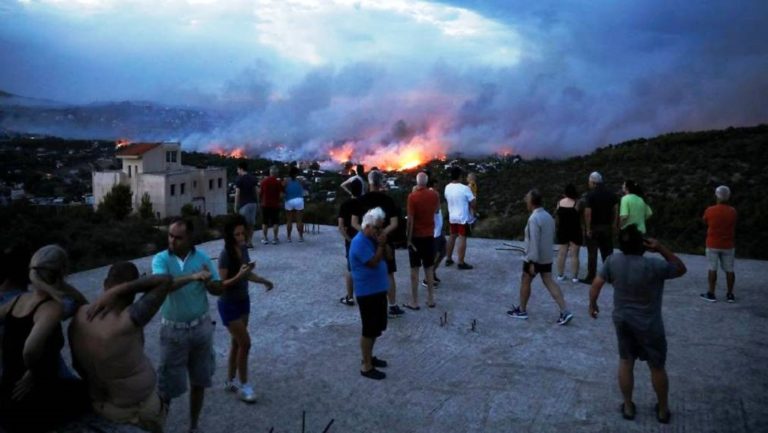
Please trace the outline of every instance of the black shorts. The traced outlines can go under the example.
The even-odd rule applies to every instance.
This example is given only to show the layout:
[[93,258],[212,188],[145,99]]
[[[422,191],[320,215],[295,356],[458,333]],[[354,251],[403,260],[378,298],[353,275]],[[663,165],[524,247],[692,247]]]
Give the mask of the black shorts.
[[437,259],[442,259],[446,254],[446,239],[444,235],[439,236],[434,238],[434,247],[435,255]]
[[368,338],[378,338],[387,327],[387,310],[388,306],[387,297],[387,292],[382,292],[371,295],[357,297],[357,301],[362,322],[362,336]]
[[663,368],[666,360],[667,344],[663,325],[654,326],[648,330],[638,330],[627,323],[623,321],[614,321],[618,343],[619,355],[621,359],[639,359],[648,362],[649,366],[653,368]]
[[433,266],[435,256],[434,245],[434,237],[413,237],[412,242],[413,246],[416,250],[410,247],[408,249],[410,265],[411,268],[417,268],[421,266],[428,268]]
[[263,225],[268,226],[266,227],[271,227],[275,225],[279,225],[279,216],[280,208],[262,207],[262,213]]
[[351,243],[349,240],[348,242],[345,238],[345,257],[346,259],[348,272],[351,272],[351,265],[349,259],[349,254]]
[[[552,269],[552,263],[545,264],[541,264],[533,262],[524,261],[522,271],[532,276],[533,278],[537,274],[547,273],[551,273]],[[534,273],[530,274],[529,269],[531,264],[535,265],[534,266]]]
[[392,274],[396,272],[397,270],[395,250],[395,245],[390,243],[388,243],[388,245],[392,252],[392,259],[390,260],[385,258],[386,265],[388,274]]

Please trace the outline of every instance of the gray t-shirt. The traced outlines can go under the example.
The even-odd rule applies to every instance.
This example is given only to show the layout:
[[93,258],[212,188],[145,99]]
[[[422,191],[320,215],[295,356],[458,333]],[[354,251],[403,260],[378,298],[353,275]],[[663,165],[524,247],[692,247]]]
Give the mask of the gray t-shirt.
[[608,258],[600,272],[600,276],[614,286],[614,300],[613,321],[618,322],[625,322],[637,329],[646,330],[663,324],[661,312],[664,281],[676,277],[677,270],[675,265],[658,258],[648,258],[643,256],[625,255],[619,252],[612,255]]
[[[249,299],[248,286],[248,279],[244,279],[234,285],[224,289],[224,293],[220,297],[220,301],[231,302],[237,302],[244,301]],[[227,279],[232,278],[239,270],[239,266],[235,269],[230,269],[230,264],[231,260],[226,249],[223,249],[219,257],[219,268],[227,269],[228,271]],[[250,258],[248,254],[248,250],[245,245],[241,250],[241,254],[242,260],[240,265],[245,264],[250,262]]]

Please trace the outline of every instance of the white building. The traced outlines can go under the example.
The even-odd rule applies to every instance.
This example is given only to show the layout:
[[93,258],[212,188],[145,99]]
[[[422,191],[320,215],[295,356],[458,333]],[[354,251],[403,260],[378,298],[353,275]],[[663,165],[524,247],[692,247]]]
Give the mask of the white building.
[[167,142],[165,143],[136,143],[123,146],[117,150],[116,157],[122,161],[122,170],[95,171],[92,176],[94,207],[98,205],[115,184],[122,184],[130,186],[132,194],[134,211],[138,211],[143,194],[148,192],[155,214],[160,218],[180,215],[182,206],[190,203],[204,215],[216,216],[227,213],[227,186],[226,169],[222,167],[199,168],[182,165],[180,142]]

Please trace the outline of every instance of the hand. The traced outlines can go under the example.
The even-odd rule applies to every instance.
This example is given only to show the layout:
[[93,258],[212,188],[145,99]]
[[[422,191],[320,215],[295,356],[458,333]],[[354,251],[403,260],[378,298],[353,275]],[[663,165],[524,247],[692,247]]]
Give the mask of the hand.
[[237,276],[240,278],[247,275],[252,271],[255,266],[255,264],[251,263],[244,263],[246,264],[242,264]]
[[22,400],[33,390],[35,381],[30,370],[27,370],[20,380],[16,382],[11,396],[13,400],[18,401]]
[[377,238],[378,243],[384,245],[382,244],[386,244],[387,240],[387,235],[383,233],[381,233]]
[[206,269],[203,270],[198,272],[192,275],[195,280],[203,282],[207,282],[211,277],[211,273]]
[[414,252],[418,252],[418,250],[412,242],[408,242],[408,248],[412,250]]
[[114,292],[106,291],[93,303],[88,308],[86,311],[86,317],[88,321],[92,321],[99,314],[101,319],[106,316],[108,312],[112,310],[115,306],[117,298],[114,294]]
[[595,303],[590,303],[589,308],[589,314],[593,319],[597,319],[599,312],[599,308],[597,304]]
[[274,284],[270,281],[266,281],[263,283],[266,289],[266,291],[270,291],[274,288]]
[[643,240],[643,244],[648,251],[654,252],[658,252],[663,247],[659,241],[653,238],[648,238]]

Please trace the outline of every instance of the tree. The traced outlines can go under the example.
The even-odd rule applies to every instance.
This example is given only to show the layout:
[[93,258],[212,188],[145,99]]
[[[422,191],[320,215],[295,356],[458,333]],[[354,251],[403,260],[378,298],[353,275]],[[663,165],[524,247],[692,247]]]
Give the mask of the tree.
[[122,220],[132,212],[132,196],[130,187],[126,185],[117,184],[105,195],[103,200],[98,204],[98,212],[103,214],[113,219]]
[[181,213],[182,217],[188,218],[191,217],[196,217],[201,215],[200,211],[196,208],[190,203],[186,203],[181,209]]
[[145,192],[142,196],[140,204],[138,211],[139,214],[142,219],[152,219],[155,217],[152,203],[148,192]]

